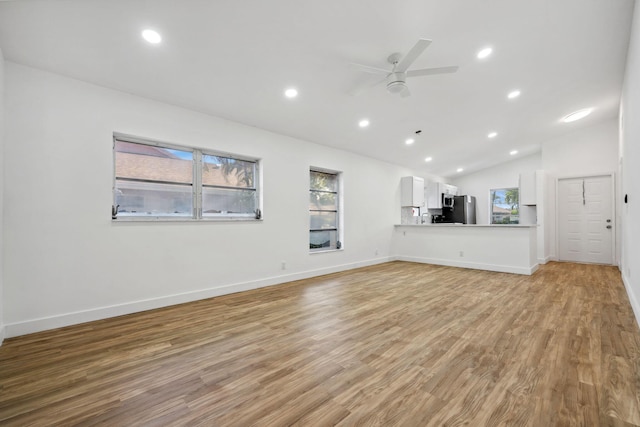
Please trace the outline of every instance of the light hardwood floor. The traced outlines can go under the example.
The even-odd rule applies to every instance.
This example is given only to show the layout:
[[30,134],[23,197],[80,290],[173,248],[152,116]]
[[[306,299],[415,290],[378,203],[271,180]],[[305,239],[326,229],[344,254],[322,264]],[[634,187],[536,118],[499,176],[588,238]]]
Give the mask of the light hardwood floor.
[[532,277],[402,262],[393,262],[361,269],[6,340],[0,351],[0,425],[47,425],[196,425],[219,426],[429,425],[628,426],[640,425],[640,335],[618,272],[614,267],[557,263],[544,264]]

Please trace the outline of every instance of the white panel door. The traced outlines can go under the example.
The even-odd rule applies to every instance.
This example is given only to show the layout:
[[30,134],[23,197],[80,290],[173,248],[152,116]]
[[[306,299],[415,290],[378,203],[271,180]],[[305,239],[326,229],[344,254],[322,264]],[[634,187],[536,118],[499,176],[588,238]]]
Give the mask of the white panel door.
[[606,264],[613,264],[612,242],[614,232],[612,198],[612,185],[610,176],[599,176],[574,179],[562,179],[558,181],[558,235],[559,259],[563,261],[569,261]]

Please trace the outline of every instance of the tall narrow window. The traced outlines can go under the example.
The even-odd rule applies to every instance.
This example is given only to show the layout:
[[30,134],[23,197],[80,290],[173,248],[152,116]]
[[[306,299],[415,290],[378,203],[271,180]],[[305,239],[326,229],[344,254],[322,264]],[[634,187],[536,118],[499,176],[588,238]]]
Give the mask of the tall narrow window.
[[339,188],[340,190],[339,174],[315,170],[310,170],[310,241],[309,245],[310,251],[318,251],[336,249],[340,249],[341,247],[339,228],[340,220],[339,214],[340,212],[339,206],[340,200]]
[[112,215],[113,219],[143,217],[154,219],[242,219],[261,218],[257,160],[239,158],[195,148],[182,147],[142,140],[122,135],[114,135],[114,204]]
[[501,189],[490,189],[491,224],[519,224],[519,188],[503,188]]

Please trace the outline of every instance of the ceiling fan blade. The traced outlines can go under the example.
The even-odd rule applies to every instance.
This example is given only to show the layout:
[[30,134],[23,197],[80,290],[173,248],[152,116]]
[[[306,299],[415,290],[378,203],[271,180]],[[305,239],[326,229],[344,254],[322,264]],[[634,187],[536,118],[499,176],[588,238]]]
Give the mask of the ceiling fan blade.
[[370,89],[386,81],[386,76],[381,79],[377,76],[370,75],[366,78],[363,78],[347,91],[348,94],[352,96],[358,96]]
[[431,43],[433,41],[426,39],[419,39],[418,41],[405,56],[401,60],[396,67],[394,71],[399,72],[405,72],[412,64],[424,51]]
[[448,66],[446,67],[429,68],[425,69],[411,70],[406,73],[407,77],[425,76],[441,74],[454,73],[460,68],[457,66]]
[[385,69],[369,66],[356,63],[351,63],[349,64],[359,69],[364,72],[372,74],[382,74],[389,75],[391,71],[387,69]]

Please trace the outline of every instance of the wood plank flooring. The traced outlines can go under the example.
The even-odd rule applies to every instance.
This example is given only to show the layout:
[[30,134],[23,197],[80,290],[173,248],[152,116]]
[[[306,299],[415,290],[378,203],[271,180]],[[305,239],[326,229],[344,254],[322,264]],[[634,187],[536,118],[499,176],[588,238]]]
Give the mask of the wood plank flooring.
[[189,425],[222,426],[428,425],[585,426],[640,426],[640,334],[616,267],[559,263],[546,264],[532,277],[402,262],[393,262],[360,269],[6,340],[0,351],[0,424],[6,426],[82,425],[86,426]]

